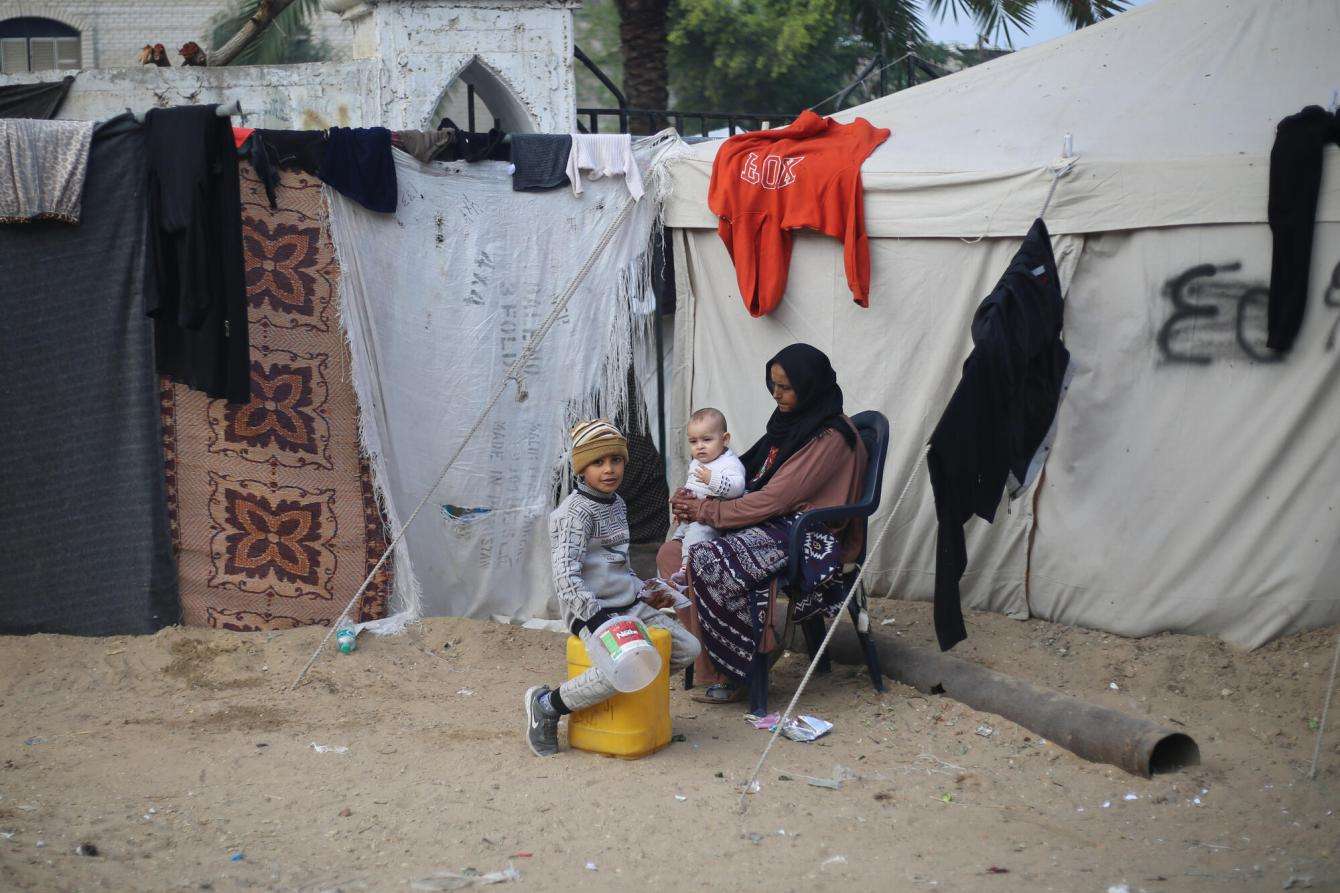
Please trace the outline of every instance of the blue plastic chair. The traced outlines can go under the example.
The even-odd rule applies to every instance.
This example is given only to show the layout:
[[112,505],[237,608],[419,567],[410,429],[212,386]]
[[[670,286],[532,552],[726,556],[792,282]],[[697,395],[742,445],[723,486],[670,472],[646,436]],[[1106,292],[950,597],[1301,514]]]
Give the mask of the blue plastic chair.
[[[857,501],[847,505],[812,510],[803,514],[791,532],[787,568],[780,577],[780,592],[788,598],[788,628],[793,622],[791,593],[800,587],[804,533],[816,525],[835,525],[847,522],[860,524],[865,535],[869,518],[879,509],[883,477],[890,437],[888,419],[879,411],[865,411],[852,416],[852,421],[867,450],[868,462],[862,488]],[[849,612],[865,655],[868,670],[875,690],[881,692],[885,690],[878,654],[868,634],[867,594],[863,582],[860,590],[849,604]],[[753,659],[749,682],[750,711],[758,715],[766,715],[771,663],[781,653],[778,649],[771,654],[757,654]],[[809,653],[812,657],[822,642],[826,629],[822,617],[816,615],[801,624]],[[861,550],[855,564],[864,566],[868,538],[863,535]],[[831,663],[825,654],[816,670],[822,673],[831,672]],[[693,670],[690,665],[685,674],[685,688],[693,688]],[[846,580],[845,586],[850,587],[852,580]]]

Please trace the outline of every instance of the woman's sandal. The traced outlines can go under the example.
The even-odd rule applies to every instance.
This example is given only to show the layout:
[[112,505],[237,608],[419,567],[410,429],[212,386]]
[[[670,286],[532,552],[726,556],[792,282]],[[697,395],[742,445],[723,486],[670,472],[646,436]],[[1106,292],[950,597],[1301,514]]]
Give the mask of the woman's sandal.
[[744,689],[723,683],[715,683],[701,690],[690,693],[690,697],[696,702],[712,704],[727,704],[739,702],[744,698]]

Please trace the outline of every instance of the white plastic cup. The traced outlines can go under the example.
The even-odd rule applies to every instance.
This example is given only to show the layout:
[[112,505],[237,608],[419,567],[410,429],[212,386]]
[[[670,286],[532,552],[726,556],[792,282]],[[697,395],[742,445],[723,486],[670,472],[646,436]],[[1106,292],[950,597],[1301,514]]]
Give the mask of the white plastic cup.
[[662,666],[661,656],[652,643],[646,625],[631,615],[617,615],[599,626],[587,640],[586,646],[593,665],[599,667],[618,691],[628,693],[639,691],[651,683],[658,675]]

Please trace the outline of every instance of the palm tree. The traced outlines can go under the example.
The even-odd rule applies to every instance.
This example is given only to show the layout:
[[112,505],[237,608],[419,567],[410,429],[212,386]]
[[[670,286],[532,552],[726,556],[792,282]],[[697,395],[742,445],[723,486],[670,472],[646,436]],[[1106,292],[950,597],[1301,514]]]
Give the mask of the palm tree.
[[[329,58],[329,50],[325,43],[314,36],[310,28],[311,21],[320,11],[320,0],[293,0],[234,58],[226,64],[269,65],[321,61]],[[236,0],[232,9],[216,19],[211,28],[211,47],[217,49],[238,33],[268,0]]]
[[[892,50],[908,48],[927,42],[925,15],[940,19],[964,15],[975,21],[981,33],[995,39],[1013,40],[1012,31],[1023,31],[1032,26],[1034,9],[1044,0],[924,0],[925,10],[919,0],[844,0],[851,27],[886,59]],[[667,20],[671,0],[615,0],[620,14],[620,38],[624,72],[624,88],[629,104],[636,108],[663,109],[668,105],[668,73],[666,64]],[[1130,0],[1047,0],[1077,29],[1125,10]]]

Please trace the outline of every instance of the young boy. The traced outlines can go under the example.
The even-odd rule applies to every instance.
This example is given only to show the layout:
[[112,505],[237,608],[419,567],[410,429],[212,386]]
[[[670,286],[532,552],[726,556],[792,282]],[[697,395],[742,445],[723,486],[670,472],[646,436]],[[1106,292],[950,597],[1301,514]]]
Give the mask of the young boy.
[[[700,499],[711,497],[723,499],[735,499],[743,495],[746,487],[746,474],[741,461],[729,447],[731,436],[728,431],[724,414],[714,408],[703,408],[693,413],[687,427],[687,434],[692,460],[684,487]],[[680,523],[672,538],[683,543],[683,564],[680,571],[670,581],[679,586],[687,584],[687,569],[690,546],[715,539],[720,535],[713,527],[702,523]]]
[[[649,626],[658,626],[671,633],[671,673],[689,665],[700,652],[699,642],[686,628],[657,610],[674,604],[674,594],[656,583],[645,583],[634,575],[629,564],[629,532],[625,503],[616,493],[623,479],[628,453],[626,439],[610,422],[600,419],[580,423],[572,429],[571,463],[578,478],[577,487],[549,517],[554,582],[564,621],[585,644],[598,627],[615,615],[633,615]],[[528,745],[538,757],[558,753],[557,726],[562,715],[597,704],[616,694],[616,689],[596,667],[552,690],[544,685],[532,687],[524,694]]]

